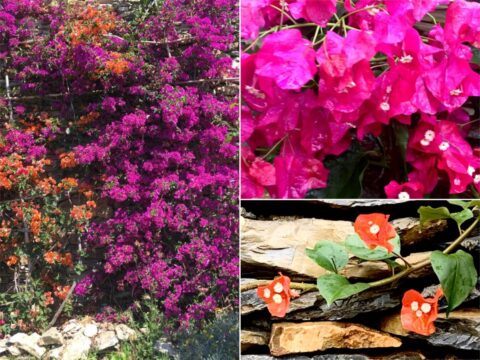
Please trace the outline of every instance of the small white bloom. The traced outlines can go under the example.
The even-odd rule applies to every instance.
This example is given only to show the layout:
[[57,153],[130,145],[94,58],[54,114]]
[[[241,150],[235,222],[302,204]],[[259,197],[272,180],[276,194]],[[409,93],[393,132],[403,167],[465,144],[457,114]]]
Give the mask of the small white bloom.
[[462,94],[464,92],[460,89],[454,89],[456,90],[451,90],[450,93],[450,95],[454,96],[458,96]]
[[284,289],[282,284],[280,283],[276,283],[274,287],[274,291],[277,293],[281,293]]
[[408,63],[412,62],[413,58],[411,55],[405,55],[400,58],[400,62],[403,63]]
[[475,168],[472,166],[468,166],[468,167],[467,171],[470,176],[474,176],[473,175],[475,172]]
[[282,301],[282,299],[281,295],[277,294],[275,294],[272,298],[275,303],[280,304]]
[[421,311],[424,313],[429,313],[431,310],[431,305],[427,303],[423,303],[421,306]]
[[267,288],[264,289],[264,294],[263,294],[265,298],[270,298],[271,293],[269,289]]
[[423,314],[421,310],[417,310],[416,312],[416,316],[419,317],[421,317]]
[[427,130],[424,135],[424,138],[429,141],[433,141],[435,137],[435,132],[431,130]]
[[421,145],[426,147],[426,146],[430,145],[430,141],[426,140],[427,139],[422,139],[420,142]]
[[412,311],[417,311],[419,309],[419,305],[418,302],[414,301],[411,303],[411,307]]
[[474,183],[476,184],[480,183],[480,174],[476,174],[478,175],[475,175],[474,179]]
[[380,227],[376,224],[373,225],[369,228],[371,229],[369,229],[372,234],[376,234],[379,233],[380,229]]
[[439,149],[443,151],[446,151],[450,146],[451,145],[447,142],[446,141],[442,142],[439,146]]
[[381,110],[385,111],[389,111],[390,110],[390,106],[389,103],[385,102],[382,102],[380,105]]
[[404,192],[400,192],[398,195],[398,198],[402,200],[406,200],[410,199],[410,195],[407,192],[403,191]]
[[461,184],[461,180],[459,178],[455,178],[454,181],[454,185],[459,186]]

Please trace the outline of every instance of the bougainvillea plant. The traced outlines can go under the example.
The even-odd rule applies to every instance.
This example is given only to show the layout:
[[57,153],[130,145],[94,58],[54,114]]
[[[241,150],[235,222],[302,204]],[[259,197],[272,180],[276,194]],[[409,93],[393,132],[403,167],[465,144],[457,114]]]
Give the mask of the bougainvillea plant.
[[[238,165],[238,121],[235,55],[237,8],[233,0],[210,0],[199,2],[166,0],[135,12],[131,21],[127,21],[105,6],[100,6],[94,1],[53,2],[45,0],[0,0],[0,76],[11,84],[9,90],[3,83],[0,95],[0,114],[5,134],[9,125],[25,137],[33,130],[39,134],[23,150],[28,165],[37,158],[52,162],[45,169],[45,178],[55,179],[50,185],[55,188],[61,184],[63,174],[76,182],[81,202],[70,201],[54,207],[64,217],[81,223],[81,249],[72,249],[72,260],[84,255],[96,266],[87,270],[79,278],[71,277],[71,284],[77,280],[73,296],[90,304],[119,296],[122,303],[136,300],[146,293],[157,299],[166,317],[187,325],[214,314],[216,309],[237,303],[236,286],[238,279],[237,189]],[[51,267],[67,262],[66,254],[54,248],[49,252],[36,254]],[[54,288],[45,302],[56,301]],[[66,283],[57,293],[64,294]],[[16,258],[3,259],[12,264]]]
[[293,198],[316,197],[347,198],[365,197],[380,198],[401,198],[446,197],[477,198],[480,190],[479,104],[480,88],[480,25],[480,2],[464,0],[440,0],[422,1],[374,0],[316,1],[294,0],[242,0],[242,110],[242,150],[241,173],[243,198]]
[[[433,298],[424,298],[420,293],[413,289],[406,291],[402,299],[401,322],[405,330],[424,335],[431,335],[435,332],[434,322],[438,315],[438,301],[444,295],[447,302],[447,317],[449,312],[462,304],[474,288],[477,281],[477,274],[472,255],[462,250],[451,253],[480,224],[479,201],[472,201],[453,201],[452,203],[461,207],[461,211],[450,213],[447,207],[434,208],[426,206],[419,207],[420,221],[421,225],[430,220],[451,219],[458,224],[460,235],[443,252],[436,250],[431,253],[430,257],[412,265],[401,254],[400,238],[395,229],[388,221],[388,215],[378,213],[358,215],[354,225],[355,233],[347,236],[343,243],[328,241],[319,241],[313,249],[306,249],[306,255],[328,272],[318,277],[316,285],[303,283],[287,282],[290,293],[296,290],[307,291],[317,290],[329,305],[340,299],[344,299],[366,290],[391,284],[424,267],[431,266],[440,283]],[[350,257],[355,257],[363,261],[378,261],[385,262],[392,272],[392,276],[372,282],[350,282],[340,271],[348,264]],[[285,275],[265,285],[261,284],[257,289],[257,295],[267,303],[268,309],[273,316],[284,317],[288,310],[289,301],[283,301],[283,297],[278,297],[278,306],[281,310],[271,308],[275,287]],[[388,234],[382,237],[382,242],[372,246],[372,237],[381,233]],[[469,228],[463,229],[462,224],[469,222]],[[257,285],[256,281],[248,286]],[[244,286],[242,290],[249,289]]]
[[269,284],[265,286],[259,286],[257,290],[257,294],[267,305],[268,310],[272,316],[281,317],[285,316],[290,304],[290,299],[299,296],[296,292],[290,289],[290,278],[281,274],[276,278]]

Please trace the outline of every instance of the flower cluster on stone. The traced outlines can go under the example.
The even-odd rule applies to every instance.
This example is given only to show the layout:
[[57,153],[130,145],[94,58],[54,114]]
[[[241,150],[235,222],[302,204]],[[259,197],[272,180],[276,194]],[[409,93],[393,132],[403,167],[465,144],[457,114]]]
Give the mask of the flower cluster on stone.
[[[136,299],[149,292],[162,304],[166,316],[185,324],[198,321],[214,313],[215,308],[234,304],[239,300],[235,290],[238,277],[237,191],[238,185],[238,123],[237,98],[222,89],[226,80],[238,75],[232,64],[236,39],[235,31],[238,14],[235,1],[229,0],[211,0],[187,3],[180,0],[167,0],[135,27],[106,8],[80,2],[66,4],[40,0],[1,0],[0,5],[0,60],[16,87],[15,114],[17,147],[25,147],[27,156],[55,156],[55,168],[76,178],[80,187],[104,205],[96,210],[92,203],[78,204],[62,216],[77,219],[85,231],[82,238],[87,254],[100,251],[106,255],[96,268],[85,273],[75,289],[76,296],[87,296],[92,303],[111,291],[129,292]],[[36,119],[37,107],[21,98],[40,97],[58,117],[47,126]],[[8,119],[8,99],[0,97],[0,117]],[[34,128],[49,143],[30,141],[28,135]],[[48,254],[48,261],[56,264],[64,258]]]
[[[398,1],[394,0],[324,1],[294,0],[242,0],[242,29],[243,49],[241,57],[242,75],[242,151],[241,172],[242,198],[304,198],[312,190],[325,188],[321,193],[336,197],[353,196],[344,188],[356,188],[355,197],[365,193],[376,196],[403,199],[455,195],[473,197],[480,191],[480,150],[478,146],[478,122],[472,114],[476,107],[473,98],[480,95],[480,82],[478,54],[480,31],[477,20],[480,16],[480,3],[463,0]],[[436,10],[444,12],[445,20],[438,21],[430,14]],[[434,23],[425,28],[422,18]],[[329,172],[335,172],[336,179],[329,179]],[[339,181],[346,185],[335,187]]]
[[424,298],[420,293],[415,290],[408,290],[404,295],[402,300],[401,319],[402,326],[405,330],[414,332],[425,336],[429,336],[435,332],[435,328],[433,322],[437,319],[438,313],[438,301],[443,296],[443,292],[441,288],[438,288],[434,297],[432,298]]
[[268,310],[272,316],[281,317],[285,317],[290,305],[290,299],[298,296],[298,294],[290,289],[290,277],[285,276],[280,273],[280,276],[274,279],[271,283],[266,286],[259,286],[257,289],[257,293],[258,297],[264,301],[267,305]]

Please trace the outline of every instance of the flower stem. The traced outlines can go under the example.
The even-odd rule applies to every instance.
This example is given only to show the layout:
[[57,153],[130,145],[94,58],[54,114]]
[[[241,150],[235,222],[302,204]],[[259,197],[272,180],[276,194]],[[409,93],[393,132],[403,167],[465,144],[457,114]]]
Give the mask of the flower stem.
[[[402,271],[387,278],[368,283],[370,288],[379,287],[390,284],[426,266],[431,264],[430,258],[425,260],[414,265],[413,265]],[[442,253],[447,254],[454,250],[475,228],[480,222],[480,216],[478,216],[472,224],[449,246]],[[260,286],[264,286],[270,284],[271,280],[256,280],[240,286],[240,290],[241,292],[254,289]],[[316,284],[304,283],[290,282],[290,288],[293,289],[308,291],[317,290]],[[396,254],[393,255],[398,256],[408,264],[403,258]]]

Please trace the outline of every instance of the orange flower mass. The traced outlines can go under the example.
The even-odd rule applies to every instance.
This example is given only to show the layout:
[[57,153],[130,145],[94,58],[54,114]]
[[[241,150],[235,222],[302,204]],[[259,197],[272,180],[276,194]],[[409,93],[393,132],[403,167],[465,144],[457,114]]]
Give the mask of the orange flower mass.
[[407,330],[426,336],[433,334],[436,331],[433,323],[436,319],[438,315],[438,301],[441,296],[443,296],[443,292],[441,288],[438,288],[434,297],[427,299],[423,298],[421,294],[414,290],[408,290],[404,295],[402,300],[401,319],[402,326]]
[[378,246],[386,248],[388,252],[392,252],[394,250],[394,246],[389,241],[397,236],[395,229],[388,221],[389,215],[378,213],[373,213],[371,214],[363,214],[358,216],[354,224],[354,230],[370,249],[374,249]]
[[268,310],[272,316],[280,317],[284,317],[289,307],[290,302],[290,298],[298,296],[298,295],[292,292],[290,288],[290,278],[281,274],[280,276],[273,280],[269,285],[265,286],[259,286],[257,290],[257,294],[267,305]]

